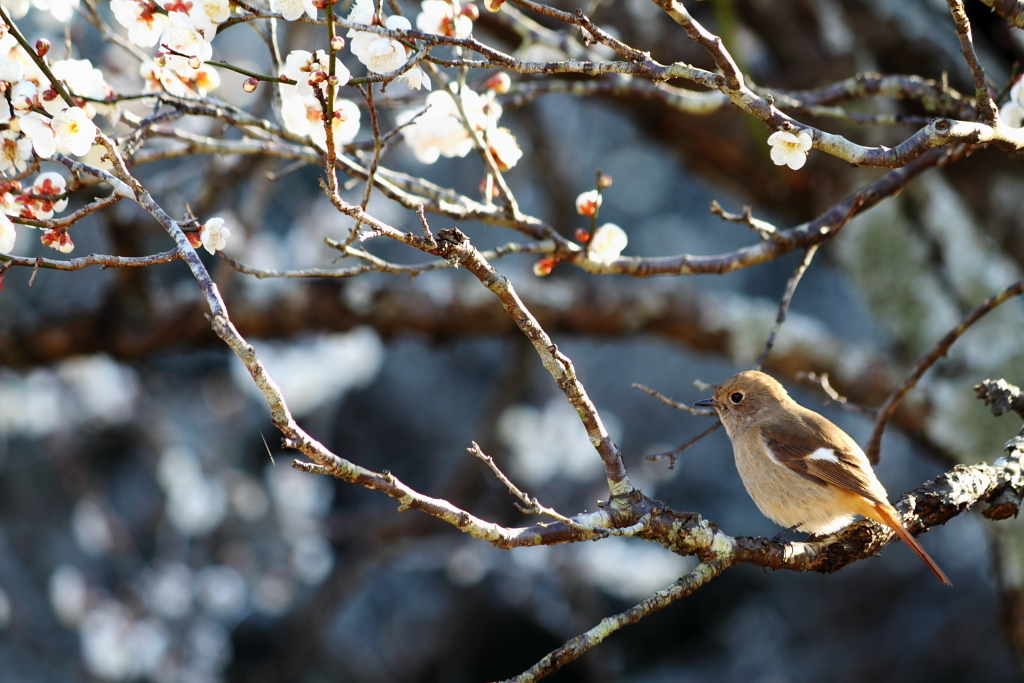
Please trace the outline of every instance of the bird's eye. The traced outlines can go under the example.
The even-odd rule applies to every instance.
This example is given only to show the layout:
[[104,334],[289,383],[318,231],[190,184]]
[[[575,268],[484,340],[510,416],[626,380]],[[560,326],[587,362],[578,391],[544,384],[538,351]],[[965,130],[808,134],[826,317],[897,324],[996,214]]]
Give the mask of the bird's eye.
[[734,392],[730,397],[731,401],[735,404],[739,404],[745,396],[739,392]]

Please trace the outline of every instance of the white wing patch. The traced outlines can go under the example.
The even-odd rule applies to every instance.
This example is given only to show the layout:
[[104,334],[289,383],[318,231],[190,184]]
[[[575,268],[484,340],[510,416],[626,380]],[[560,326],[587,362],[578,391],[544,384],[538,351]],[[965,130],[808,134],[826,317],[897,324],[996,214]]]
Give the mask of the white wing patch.
[[819,448],[808,455],[807,459],[824,461],[836,463],[840,462],[833,449],[827,448]]

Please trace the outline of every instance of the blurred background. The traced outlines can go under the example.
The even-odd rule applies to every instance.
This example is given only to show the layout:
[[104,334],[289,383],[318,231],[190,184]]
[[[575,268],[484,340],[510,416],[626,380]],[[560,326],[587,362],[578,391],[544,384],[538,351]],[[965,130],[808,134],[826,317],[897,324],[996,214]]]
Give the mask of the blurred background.
[[[183,263],[150,268],[63,273],[9,269],[0,298],[0,675],[6,681],[292,682],[487,681],[516,675],[561,643],[673,581],[695,565],[652,544],[625,539],[501,551],[373,492],[294,470],[248,373],[210,331],[198,289]],[[238,328],[255,346],[305,429],[339,455],[499,524],[522,527],[542,520],[518,513],[506,489],[465,448],[475,439],[523,489],[566,515],[592,509],[608,495],[602,468],[577,417],[494,297],[465,271],[437,271],[414,278],[373,273],[348,280],[256,280],[203,253]],[[956,585],[948,590],[901,543],[832,575],[774,573],[736,566],[689,597],[621,632],[551,677],[552,681],[800,683],[806,681],[1020,681],[1024,654],[1024,528],[1019,520],[993,523],[966,512],[921,540]],[[1021,159],[983,148],[957,164],[924,173],[898,196],[861,215],[822,248],[801,284],[767,366],[802,403],[826,415],[863,444],[871,433],[872,417],[842,409],[799,373],[823,371],[852,403],[877,407],[919,358],[968,311],[1021,276],[1024,254]],[[677,446],[709,425],[630,387],[639,382],[688,404],[705,396],[692,382],[718,382],[757,360],[798,253],[726,276],[646,279],[591,276],[565,265],[538,279],[530,256],[511,256],[496,262],[574,366],[624,455],[632,482],[678,511],[696,511],[732,535],[774,535],[779,529],[759,513],[741,485],[721,430],[684,453],[673,469],[644,457]],[[517,88],[531,79],[514,76],[504,118],[526,155],[506,176],[524,209],[568,235],[587,224],[572,204],[600,170],[614,178],[599,216],[627,231],[627,255],[720,254],[755,242],[759,237],[707,213],[711,199],[787,228],[808,220],[881,175],[814,151],[799,172],[770,164],[764,127],[731,108],[700,117],[642,98],[543,96],[516,107]],[[819,87],[862,72],[914,74],[972,92],[945,3],[929,0],[715,0],[687,5],[698,19],[721,36],[756,84],[782,91]],[[263,268],[328,267],[336,255],[321,238],[346,236],[351,222],[334,211],[317,187],[320,169],[272,159],[200,156],[139,166],[135,171],[166,209],[226,218],[233,235],[226,254]],[[974,327],[927,376],[886,434],[878,474],[893,499],[959,462],[993,461],[1020,427],[1012,416],[992,418],[970,389],[986,377],[1024,381],[1024,306],[1013,300]],[[613,0],[586,8],[592,17],[659,60],[713,64],[648,0]],[[144,254],[171,248],[168,238],[148,216],[124,202],[75,226],[76,253]],[[980,56],[997,91],[1007,84],[1024,53],[1023,35],[977,1],[967,3]],[[483,166],[473,155],[422,166],[401,143],[388,150],[383,164],[477,197]],[[136,68],[79,17],[68,25],[74,44],[88,50],[119,93],[139,90]],[[256,33],[238,25],[214,42],[215,57],[256,71],[270,69]],[[864,125],[796,116],[864,144],[896,144],[915,129]],[[510,53],[552,48],[522,42],[503,15],[483,14],[473,35]],[[245,95],[239,75],[224,71],[216,96],[270,117],[268,91]],[[62,44],[65,25],[34,9],[19,23],[29,36]],[[416,215],[376,195],[369,213],[401,229],[418,230]],[[926,115],[917,103],[880,98],[850,105],[854,111]],[[458,224],[481,249],[520,238],[498,227]],[[312,47],[319,36],[309,25],[281,24],[282,50]],[[422,255],[380,239],[367,243],[373,254],[418,263]],[[384,129],[413,95],[396,85],[381,110]],[[15,253],[54,257],[22,229]],[[190,117],[180,125],[205,134],[225,134],[219,123]],[[455,223],[433,215],[433,232]],[[359,202],[361,183],[344,196]]]

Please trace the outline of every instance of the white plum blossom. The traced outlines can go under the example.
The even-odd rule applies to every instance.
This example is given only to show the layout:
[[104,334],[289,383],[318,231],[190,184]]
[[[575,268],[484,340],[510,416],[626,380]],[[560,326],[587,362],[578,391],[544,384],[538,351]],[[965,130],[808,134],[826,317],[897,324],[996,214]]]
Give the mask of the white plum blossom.
[[322,127],[322,112],[318,101],[312,95],[308,96],[299,95],[294,88],[288,88],[281,86],[282,106],[281,110],[283,123],[286,129],[299,136],[309,136],[312,125],[318,125]]
[[[335,112],[331,126],[333,137],[333,145],[337,148],[352,142],[358,133],[360,125],[361,113],[356,103],[345,99],[335,99]],[[322,121],[318,121],[311,125],[309,135],[314,144],[321,148],[326,150],[326,131]]]
[[463,38],[469,37],[472,31],[473,23],[470,17],[460,13],[456,14],[455,8],[451,3],[444,0],[424,0],[421,4],[421,12],[416,19],[417,29],[425,33]]
[[231,7],[228,0],[194,0],[189,15],[195,24],[197,29],[201,31],[208,40],[212,40],[216,33],[218,25],[230,18]]
[[[55,76],[66,84],[67,88],[73,95],[99,101],[86,104],[97,112],[108,117],[113,123],[119,118],[119,107],[115,104],[106,104],[101,102],[113,94],[113,89],[105,80],[103,73],[92,65],[90,61],[86,59],[77,60],[71,59],[57,61],[52,64],[51,69]],[[57,97],[56,108],[58,112],[66,105]],[[52,108],[47,107],[48,111]]]
[[610,264],[618,259],[623,249],[627,246],[628,240],[626,233],[618,226],[612,223],[606,223],[596,229],[588,243],[588,253],[592,261],[603,264]]
[[0,173],[6,173],[13,171],[12,175],[26,170],[28,163],[32,156],[32,141],[14,130],[8,129],[0,132],[0,142],[2,146],[0,150]]
[[593,217],[602,204],[602,196],[596,189],[581,193],[577,198],[575,202],[577,213],[581,216]]
[[503,172],[515,166],[523,155],[514,136],[507,128],[492,127],[487,130],[487,138],[488,148],[498,167]]
[[[312,142],[320,149],[326,149],[326,132],[321,108],[319,103],[314,96],[299,96],[291,89],[291,94],[282,94],[282,114],[283,122],[287,130],[301,136],[309,136]],[[353,141],[358,133],[360,127],[361,113],[356,103],[346,99],[335,98],[335,115],[332,120],[333,139],[335,147],[340,147]]]
[[167,66],[183,77],[188,78],[192,76],[194,69],[189,63],[192,58],[197,59],[201,64],[212,58],[212,47],[210,43],[198,30],[192,18],[179,12],[169,12],[170,26],[164,33],[160,40],[161,45],[166,45],[168,49],[180,54],[166,54]]
[[204,96],[209,92],[219,87],[221,82],[218,71],[208,65],[204,64],[200,68],[195,70],[192,77],[192,87],[200,96]]
[[409,89],[418,90],[422,88],[430,91],[432,86],[430,79],[422,69],[417,65],[408,70],[396,78],[395,81],[400,82],[404,82]]
[[[407,48],[398,40],[368,32],[357,32],[351,38],[350,47],[351,51],[367,68],[372,73],[384,74],[395,70],[405,64],[408,54]],[[392,16],[386,20],[385,27],[391,30],[411,30],[411,25],[406,17]]]
[[50,125],[54,133],[57,150],[64,154],[69,153],[76,156],[84,156],[92,146],[98,130],[96,126],[88,117],[85,111],[78,107],[70,107],[57,114],[51,121]]
[[119,24],[128,30],[128,37],[131,42],[141,47],[152,47],[156,45],[162,34],[169,26],[169,21],[167,15],[156,11],[156,3],[143,0],[111,0],[110,6],[115,18]]
[[1000,117],[1003,123],[1011,127],[1018,128],[1024,127],[1024,85],[1024,79],[1020,79],[1013,86],[1010,91],[1008,101],[1000,108]]
[[10,93],[10,99],[15,116],[21,117],[30,113],[36,104],[37,96],[37,89],[35,84],[28,80],[23,80],[15,84]]
[[295,21],[304,13],[311,19],[316,19],[317,15],[317,11],[312,0],[270,0],[271,11],[281,13],[284,19],[291,21]]
[[[59,196],[65,193],[66,187],[66,180],[59,173],[53,172],[45,172],[38,175],[34,180],[32,187],[31,193],[38,196]],[[50,209],[38,212],[39,217],[46,219],[51,218],[54,212],[61,212],[66,208],[68,201],[66,196],[50,204]]]
[[812,148],[812,138],[809,132],[804,129],[795,134],[787,131],[777,131],[771,134],[767,141],[771,148],[771,159],[777,166],[786,165],[793,170],[797,170],[803,167],[806,162],[807,152]]
[[226,228],[224,219],[217,217],[209,219],[201,228],[200,236],[203,247],[211,254],[224,249],[230,236],[230,230]]
[[57,151],[56,140],[53,130],[48,122],[39,113],[31,113],[21,117],[20,124],[23,133],[31,139],[34,151],[41,158],[48,159]]
[[[309,96],[314,94],[313,86],[309,82],[312,76],[319,72],[328,73],[329,67],[329,55],[323,50],[318,50],[313,53],[303,50],[293,50],[286,58],[283,70],[283,75],[297,82],[295,88],[299,95]],[[339,86],[347,84],[351,76],[349,71],[336,56],[335,61],[335,74]],[[320,92],[326,93],[326,80],[319,85]]]
[[150,93],[163,91],[176,96],[185,97],[193,95],[188,83],[177,75],[172,69],[159,66],[153,62],[145,62],[140,65],[139,70],[144,82],[143,93]]
[[15,228],[13,223],[4,212],[0,212],[0,253],[10,253],[13,249],[15,244],[16,236]]
[[[403,111],[396,117],[399,125],[410,124],[402,129],[403,135],[418,161],[427,164],[435,163],[440,156],[449,157],[464,157],[473,147],[473,141],[461,118],[458,108],[451,94],[443,90],[429,94],[425,101],[425,108]],[[463,107],[473,126],[480,131],[488,128],[490,118],[496,120],[500,115],[500,106],[468,88],[461,95]]]
[[[359,24],[370,25],[374,23],[375,10],[374,0],[356,0],[353,5],[346,19],[350,22]],[[359,32],[354,29],[349,29],[347,36],[350,38],[354,37]]]

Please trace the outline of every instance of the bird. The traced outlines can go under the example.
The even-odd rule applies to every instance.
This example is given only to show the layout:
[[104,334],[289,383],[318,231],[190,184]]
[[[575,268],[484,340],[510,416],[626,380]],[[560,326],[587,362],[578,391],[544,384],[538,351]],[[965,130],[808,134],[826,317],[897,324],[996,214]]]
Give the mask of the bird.
[[718,386],[712,398],[697,401],[694,406],[714,408],[725,428],[732,444],[737,468],[747,491],[761,512],[788,531],[796,529],[813,534],[830,534],[848,525],[859,515],[889,527],[917,554],[944,585],[953,585],[944,572],[903,525],[863,451],[851,437],[825,417],[796,403],[781,384],[768,374],[758,371],[745,371],[734,375]]

